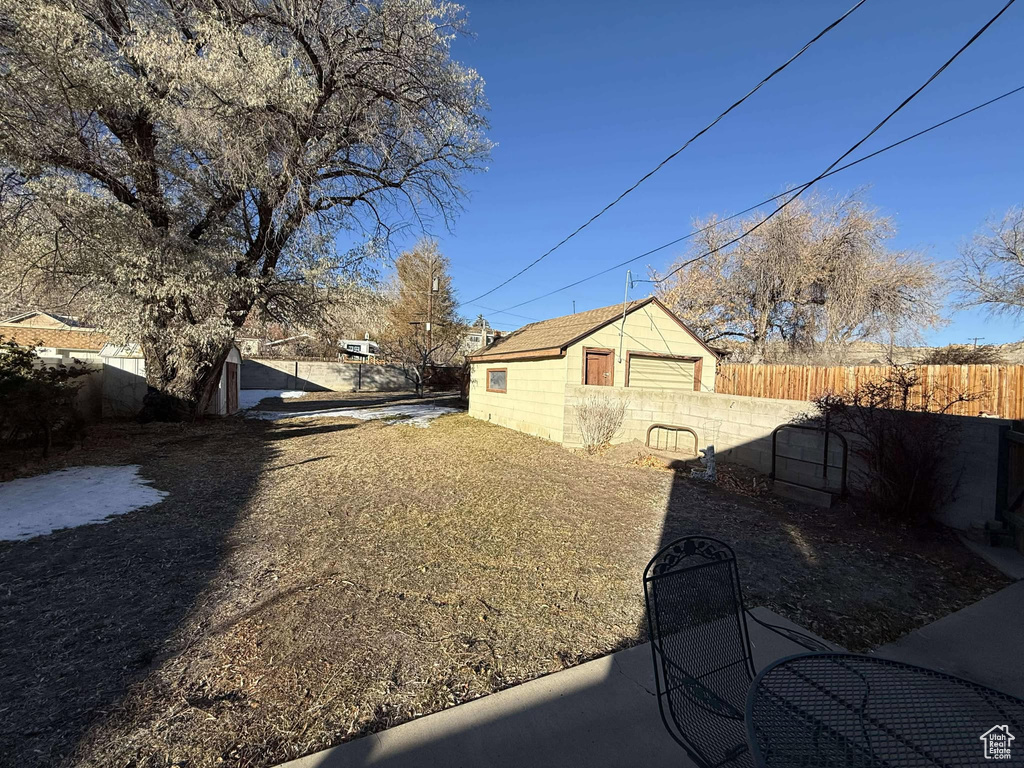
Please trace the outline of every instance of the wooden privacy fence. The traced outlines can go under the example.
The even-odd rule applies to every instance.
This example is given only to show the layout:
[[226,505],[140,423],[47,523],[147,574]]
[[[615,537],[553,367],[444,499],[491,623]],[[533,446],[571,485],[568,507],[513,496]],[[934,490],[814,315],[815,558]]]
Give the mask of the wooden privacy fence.
[[[718,365],[715,388],[718,393],[757,397],[809,401],[827,393],[855,392],[868,382],[885,380],[889,366],[843,366],[827,367],[792,365],[723,364]],[[983,413],[1010,419],[1024,419],[1024,365],[922,365],[912,367],[920,378],[921,383],[912,394],[916,403],[922,402],[928,392],[935,393],[941,401],[945,395],[971,394],[975,399],[970,402],[957,403],[946,412],[955,414],[976,416]]]

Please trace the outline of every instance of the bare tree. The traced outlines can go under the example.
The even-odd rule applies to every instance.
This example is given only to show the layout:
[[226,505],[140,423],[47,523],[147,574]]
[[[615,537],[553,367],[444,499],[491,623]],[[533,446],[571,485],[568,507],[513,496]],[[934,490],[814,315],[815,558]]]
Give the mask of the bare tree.
[[814,278],[805,290],[800,303],[810,335],[827,361],[842,362],[851,342],[860,340],[891,341],[898,336],[905,342],[920,341],[920,331],[941,325],[940,305],[944,290],[941,277],[933,264],[914,251],[888,249],[885,242],[896,233],[893,224],[854,196],[818,207],[815,246],[807,265]]
[[0,0],[0,164],[12,167],[24,183],[9,203],[23,207],[19,237],[1,257],[29,272],[42,272],[63,292],[87,297],[107,329],[142,342],[150,391],[148,410],[176,417],[203,412],[234,334],[253,308],[293,321],[324,306],[327,295],[373,247],[336,255],[333,237],[341,228],[368,234],[371,242],[409,221],[419,223],[439,214],[448,224],[461,196],[460,175],[480,168],[488,153],[482,81],[476,73],[450,59],[450,43],[465,25],[459,6],[425,0]]
[[746,342],[752,360],[763,359],[773,341],[782,341],[789,350],[816,350],[837,361],[854,340],[882,338],[934,326],[940,322],[938,308],[942,282],[933,265],[914,252],[889,250],[884,243],[893,233],[891,222],[865,206],[855,195],[834,200],[821,198],[799,199],[728,249],[722,246],[765,219],[760,214],[749,219],[720,224],[714,218],[693,224],[700,234],[678,265],[708,252],[712,253],[688,265],[658,286],[659,297],[708,340],[731,339]]
[[699,232],[685,259],[705,252],[710,255],[685,267],[664,283],[659,284],[657,291],[660,299],[674,310],[701,338],[710,343],[729,338],[750,338],[745,319],[748,315],[747,307],[730,284],[734,261],[729,251],[721,250],[725,243],[737,234],[734,227],[719,223],[716,216],[705,220],[694,220],[693,227]]
[[387,293],[379,286],[374,284],[356,286],[340,300],[333,303],[327,314],[326,321],[319,330],[320,337],[336,344],[343,339],[360,339],[367,335],[374,341],[379,341],[387,330],[390,299]]
[[1024,317],[1024,206],[1011,209],[1001,221],[989,223],[987,230],[977,234],[972,240],[961,248],[959,267],[956,275],[959,289],[962,293],[962,306],[984,308],[995,314],[1004,314],[1017,318]]
[[456,297],[451,284],[448,259],[439,252],[436,241],[425,239],[400,255],[396,262],[387,322],[380,341],[382,351],[386,357],[406,363],[414,375],[417,391],[421,390],[431,367],[449,365],[459,353],[462,337],[467,328],[465,321],[458,315]]

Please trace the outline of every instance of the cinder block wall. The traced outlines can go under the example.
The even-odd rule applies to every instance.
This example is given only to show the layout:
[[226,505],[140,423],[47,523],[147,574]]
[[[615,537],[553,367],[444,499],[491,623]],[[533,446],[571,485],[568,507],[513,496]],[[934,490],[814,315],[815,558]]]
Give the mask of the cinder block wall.
[[[552,358],[546,360],[481,363],[471,363],[469,414],[473,417],[557,442],[562,441],[563,396],[566,380],[565,358]],[[487,391],[487,373],[488,369],[504,369],[506,373],[506,392]]]
[[[811,411],[809,404],[802,402],[719,395],[712,393],[630,388],[613,393],[596,390],[592,387],[575,386],[567,388],[564,438],[563,445],[579,448],[582,444],[574,407],[581,398],[590,395],[623,396],[627,401],[626,414],[622,428],[614,442],[645,441],[648,429],[653,423],[689,427],[697,433],[699,448],[713,443],[718,455],[747,465],[767,474],[771,468],[771,433],[779,425],[799,420]],[[787,430],[779,435],[780,453],[811,459],[810,451],[821,444],[819,435]],[[832,452],[835,463],[839,462],[840,453],[838,447]],[[820,449],[814,453],[813,460],[820,460]]]
[[332,362],[259,359],[246,359],[242,361],[241,378],[241,388],[246,389],[288,389],[308,391],[395,391],[415,389],[415,380],[407,375],[404,366]]
[[997,501],[997,479],[999,468],[999,447],[1001,428],[1013,424],[1011,420],[961,416],[949,416],[956,419],[960,427],[960,439],[954,454],[949,457],[950,473],[959,473],[959,484],[956,494],[957,498],[942,510],[941,521],[953,527],[964,529],[981,525],[993,519]]
[[[806,402],[705,393],[631,388],[623,390],[568,385],[566,389],[563,440],[566,447],[580,447],[582,442],[574,408],[581,398],[590,395],[627,398],[626,414],[621,430],[613,442],[645,441],[648,428],[655,423],[689,427],[698,433],[698,446],[714,445],[718,456],[767,473],[771,470],[772,430],[783,424],[803,421],[812,414],[812,405]],[[1011,422],[998,419],[949,416],[958,422],[961,430],[959,445],[949,459],[950,476],[960,475],[956,498],[940,512],[940,521],[962,529],[981,526],[994,517],[996,502],[1000,427]],[[778,455],[820,462],[823,451],[821,434],[784,429],[778,436]],[[780,457],[776,466],[777,477],[821,486],[821,467]],[[829,448],[830,464],[841,464],[842,449],[839,441],[831,440]],[[851,482],[854,461],[851,456]]]

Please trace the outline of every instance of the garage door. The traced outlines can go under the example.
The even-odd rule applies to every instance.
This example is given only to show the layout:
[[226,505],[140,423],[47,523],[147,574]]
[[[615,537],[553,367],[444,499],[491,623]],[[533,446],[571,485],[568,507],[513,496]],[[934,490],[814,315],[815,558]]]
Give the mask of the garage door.
[[657,357],[647,357],[631,355],[629,363],[628,382],[629,387],[688,390],[694,391],[697,361]]

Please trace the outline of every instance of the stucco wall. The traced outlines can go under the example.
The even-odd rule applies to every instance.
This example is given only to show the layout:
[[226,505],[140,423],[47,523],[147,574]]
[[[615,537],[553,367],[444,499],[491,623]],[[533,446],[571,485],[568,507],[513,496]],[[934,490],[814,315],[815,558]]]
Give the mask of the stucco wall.
[[403,366],[336,362],[304,361],[267,359],[244,359],[242,365],[241,378],[243,389],[288,389],[308,391],[397,391],[413,389],[415,385],[414,379],[407,376]]
[[625,387],[626,375],[626,353],[631,351],[699,357],[703,358],[701,384],[701,391],[713,392],[716,359],[672,318],[653,302],[627,315],[625,327],[622,361],[618,360],[621,319],[597,331],[566,350],[567,383],[571,385],[581,384],[583,373],[583,347],[613,348],[616,353],[613,381],[613,388]]
[[[480,363],[472,363],[470,374],[469,414],[474,417],[561,443],[562,437],[566,367],[565,358],[550,358],[545,360]],[[487,392],[487,368],[507,368],[506,393]]]
[[[613,442],[644,441],[650,425],[660,423],[691,427],[697,432],[700,448],[714,443],[717,455],[767,473],[771,470],[771,433],[778,426],[803,419],[812,410],[809,403],[794,401],[715,394],[630,388],[619,391],[603,388],[570,386],[566,387],[563,442],[568,448],[581,446],[574,405],[582,398],[604,389],[608,396],[628,398],[628,403],[622,428]],[[954,416],[946,416],[956,420],[960,430],[960,438],[954,452],[948,457],[950,477],[960,476],[955,498],[940,511],[939,519],[948,525],[963,529],[982,526],[995,516],[1000,428],[1011,423],[1007,420]],[[785,429],[778,436],[778,454],[819,462],[823,447],[821,435]],[[820,468],[802,462],[779,459],[776,469],[778,477],[814,485],[821,484]],[[841,460],[840,444],[833,440],[830,444],[830,464],[838,465]]]

